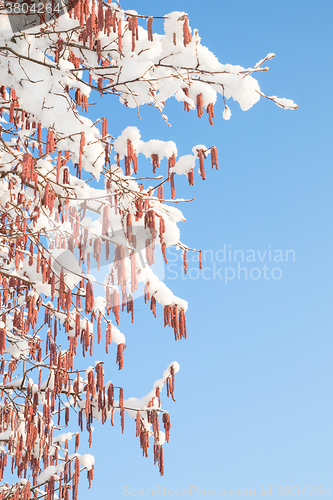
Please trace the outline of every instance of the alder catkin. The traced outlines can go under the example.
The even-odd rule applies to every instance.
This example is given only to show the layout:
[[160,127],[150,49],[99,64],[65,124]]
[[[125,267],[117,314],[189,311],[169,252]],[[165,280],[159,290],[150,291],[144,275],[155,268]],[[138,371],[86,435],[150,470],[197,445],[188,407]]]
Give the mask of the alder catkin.
[[190,186],[193,185],[194,185],[194,176],[193,169],[191,169],[188,173],[188,181]]
[[117,345],[117,355],[116,362],[118,365],[118,369],[120,370],[123,368],[124,364],[123,356],[123,352],[125,348],[125,344],[121,343]]
[[101,318],[102,314],[100,311],[98,317],[97,330],[98,340],[98,344],[100,344],[101,340]]
[[171,198],[174,199],[175,197],[175,189],[174,178],[175,174],[173,171],[170,176],[171,193]]
[[[189,112],[190,108],[189,103],[185,101],[184,102],[184,111]],[[182,88],[183,91],[187,98],[188,96],[189,98],[189,92],[187,86],[186,88]]]
[[184,250],[183,255],[184,272],[185,276],[187,273],[187,266],[188,268],[187,261],[187,250]]
[[6,332],[4,328],[0,328],[0,354],[3,355],[5,349],[6,339]]
[[140,413],[141,412],[137,411],[136,418],[136,436],[137,438],[140,434],[141,430],[141,422]]
[[198,94],[196,98],[197,114],[200,119],[203,115],[203,100],[201,92],[200,94]]
[[213,118],[215,117],[214,112],[214,105],[213,103],[209,103],[207,107],[207,112],[209,116],[209,121],[210,125],[213,125]]
[[211,149],[211,156],[212,168],[216,167],[216,169],[217,171],[219,167],[218,162],[218,156],[217,149],[214,145]]
[[148,41],[153,41],[153,31],[152,29],[153,17],[149,16],[151,17],[148,17],[147,23]]
[[185,47],[191,42],[191,35],[188,22],[188,16],[186,16],[183,25],[183,43]]
[[198,151],[199,162],[199,166],[200,174],[203,180],[206,180],[204,164],[204,154],[202,149]]

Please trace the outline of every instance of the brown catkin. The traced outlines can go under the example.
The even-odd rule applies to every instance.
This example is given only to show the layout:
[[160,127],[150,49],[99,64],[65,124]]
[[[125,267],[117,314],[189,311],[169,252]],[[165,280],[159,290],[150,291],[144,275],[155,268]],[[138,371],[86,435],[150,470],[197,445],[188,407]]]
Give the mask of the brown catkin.
[[85,312],[87,313],[91,313],[93,310],[94,299],[93,292],[92,283],[88,280],[86,285],[86,289]]
[[156,171],[156,168],[159,168],[159,158],[158,154],[152,154],[151,157],[153,168],[153,173],[157,172]]
[[160,392],[160,388],[158,387],[156,387],[155,392],[155,394],[158,399],[158,402],[160,408],[161,406]]
[[83,94],[82,97],[82,111],[88,112],[87,111],[87,105],[88,107],[87,100],[87,96]]
[[216,167],[216,169],[217,171],[219,167],[218,160],[218,156],[217,149],[214,145],[211,149],[211,156],[212,168]]
[[79,89],[77,89],[75,93],[75,100],[78,108],[78,106],[80,106],[82,101],[81,100],[81,90]]
[[102,136],[103,138],[107,136],[107,119],[104,117],[103,116],[102,123]]
[[164,259],[165,263],[169,262],[167,261],[166,250],[166,244],[164,241],[162,244],[162,252]]
[[100,344],[101,340],[101,318],[102,314],[100,311],[99,313],[97,327],[98,340],[98,344]]
[[175,197],[175,189],[174,178],[175,174],[173,171],[170,176],[171,193],[171,198],[174,199]]
[[96,365],[95,369],[97,377],[96,382],[96,390],[101,391],[103,388],[103,363],[101,362]]
[[165,221],[163,217],[161,215],[160,220],[159,231],[159,235],[160,243],[163,244],[164,235],[165,231]]
[[164,447],[160,446],[159,455],[159,471],[161,476],[165,475],[164,474],[164,470],[163,455],[163,448]]
[[188,181],[190,186],[194,185],[195,181],[194,183],[194,176],[193,169],[191,169],[188,173]]
[[201,118],[203,115],[203,100],[201,92],[200,94],[198,94],[196,98],[197,112],[199,118]]
[[10,109],[9,122],[12,123],[14,122],[14,102],[11,102],[10,107]]
[[178,313],[177,307],[176,303],[173,307],[172,325],[174,329],[175,339],[176,341],[179,337],[179,332]]
[[210,125],[213,125],[213,118],[215,117],[214,112],[214,105],[213,103],[209,103],[207,107],[207,112],[209,116],[209,121]]
[[2,356],[5,348],[6,338],[6,332],[4,328],[0,328],[0,353]]
[[176,164],[176,156],[174,152],[173,154],[170,158],[169,156],[168,163],[168,176],[170,176],[171,170]]
[[121,387],[119,390],[119,403],[121,419],[121,423],[122,433],[124,432],[124,418],[125,416],[123,404],[123,390]]
[[187,338],[186,321],[185,313],[183,309],[181,309],[179,313],[179,322],[180,338]]
[[59,284],[59,303],[61,308],[63,309],[65,308],[65,304],[64,300],[65,296],[65,290],[64,275],[64,271],[62,267],[61,270]]
[[131,315],[132,323],[134,323],[134,312],[133,301],[133,297],[130,295],[127,300],[127,313],[130,313],[131,311]]
[[183,24],[183,43],[185,47],[191,42],[191,35],[188,22],[188,16],[186,16],[186,17]]
[[130,256],[131,262],[131,293],[134,293],[137,289],[137,279],[136,260],[136,256],[135,252],[132,252]]
[[148,41],[153,41],[153,31],[152,29],[153,17],[149,17],[147,21],[147,27],[148,37]]
[[83,132],[81,132],[80,141],[80,151],[82,155],[84,153],[83,148],[85,144],[85,133]]
[[123,356],[123,352],[125,348],[125,344],[121,343],[117,345],[117,355],[116,362],[118,365],[118,369],[120,370],[122,369],[124,365]]
[[113,407],[114,401],[114,387],[112,383],[110,383],[107,390],[108,409],[109,412],[112,407]]
[[156,300],[153,294],[151,297],[151,304],[150,309],[151,309],[153,313],[155,318],[156,318]]
[[111,343],[111,324],[112,323],[108,322],[106,330],[106,352],[108,355],[108,348]]
[[54,147],[55,147],[54,134],[52,129],[48,131],[47,136],[46,153],[53,153]]
[[[184,111],[189,112],[190,109],[189,104],[188,102],[184,101]],[[183,91],[187,98],[189,95],[189,93],[188,88],[182,88]]]
[[169,442],[169,434],[171,426],[170,419],[170,417],[168,413],[166,412],[164,412],[162,416],[162,423],[163,421],[166,437],[166,441]]
[[187,261],[187,250],[184,250],[183,255],[184,270],[184,274],[187,274],[187,266],[188,268]]
[[126,235],[127,239],[130,243],[131,240],[132,234],[132,220],[131,213],[128,213],[126,217]]
[[203,180],[206,180],[204,164],[204,154],[202,149],[198,151],[199,162],[199,166],[200,174]]
[[140,434],[141,430],[141,422],[140,413],[141,412],[137,411],[136,418],[136,436],[137,438]]
[[59,151],[57,159],[56,170],[56,181],[58,185],[60,177],[61,160],[61,152]]
[[104,29],[104,14],[103,5],[102,1],[99,0],[98,5],[98,30],[101,31]]
[[103,217],[102,234],[104,235],[108,235],[109,225],[109,206],[107,205],[105,205],[103,211]]

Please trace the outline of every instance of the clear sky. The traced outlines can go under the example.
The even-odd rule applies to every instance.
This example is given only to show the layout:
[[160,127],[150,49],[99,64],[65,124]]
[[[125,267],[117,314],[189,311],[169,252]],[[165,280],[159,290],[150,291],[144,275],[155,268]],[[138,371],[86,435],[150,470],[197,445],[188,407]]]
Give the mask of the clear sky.
[[[302,498],[320,495],[322,486],[325,500],[333,493],[332,466],[332,183],[332,29],[333,7],[330,1],[281,0],[277,2],[258,0],[159,1],[142,0],[121,2],[123,8],[135,9],[141,14],[162,15],[175,10],[188,12],[191,28],[198,28],[202,41],[222,62],[250,67],[271,51],[277,55],[269,64],[270,71],[257,76],[263,93],[293,99],[300,107],[295,111],[284,111],[264,98],[248,112],[242,112],[236,102],[228,102],[232,115],[229,121],[222,120],[223,102],[218,100],[213,128],[209,125],[206,113],[200,121],[195,112],[185,113],[180,103],[167,103],[166,112],[173,127],[168,128],[155,110],[142,108],[140,121],[135,111],[121,107],[111,98],[105,98],[94,112],[109,116],[109,132],[117,136],[126,125],[135,125],[140,128],[143,140],[156,139],[175,140],[180,154],[188,154],[197,143],[218,147],[221,168],[218,172],[207,169],[207,181],[202,181],[197,174],[195,187],[188,188],[186,178],[176,177],[176,195],[197,199],[181,207],[188,222],[180,224],[183,243],[206,251],[205,274],[199,274],[189,254],[189,273],[184,280],[180,274],[181,260],[174,250],[165,269],[165,282],[178,295],[189,301],[187,316],[188,340],[175,343],[172,330],[163,328],[162,309],[155,320],[141,299],[135,301],[135,322],[133,327],[125,317],[120,324],[128,342],[123,373],[116,373],[115,352],[110,355],[109,377],[123,385],[126,397],[140,397],[148,393],[170,362],[177,360],[181,368],[176,378],[176,403],[164,400],[164,407],[170,411],[172,425],[170,443],[164,446],[165,476],[161,478],[153,461],[152,450],[149,459],[142,457],[133,421],[127,417],[123,436],[118,421],[116,427],[96,425],[91,452],[96,456],[95,477],[91,490],[80,487],[81,499],[120,499],[131,491],[129,498],[151,487],[155,496],[192,494],[191,498],[199,498],[224,491],[226,496],[246,496],[246,489],[255,489],[255,497],[262,496],[262,487],[275,499],[289,494]],[[238,280],[238,267],[233,250],[243,250],[244,259]],[[222,262],[224,250],[232,250],[230,262]]]

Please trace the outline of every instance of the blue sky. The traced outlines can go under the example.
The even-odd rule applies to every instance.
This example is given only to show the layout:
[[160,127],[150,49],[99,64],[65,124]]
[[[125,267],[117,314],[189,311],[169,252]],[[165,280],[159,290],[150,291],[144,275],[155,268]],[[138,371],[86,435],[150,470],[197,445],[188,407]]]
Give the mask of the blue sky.
[[[267,64],[271,70],[258,76],[261,88],[266,94],[293,99],[300,107],[295,111],[283,111],[264,98],[248,112],[242,112],[236,103],[229,102],[232,114],[230,121],[222,120],[223,100],[216,104],[216,117],[212,128],[205,115],[200,121],[194,112],[184,114],[181,103],[167,103],[166,112],[173,127],[167,127],[156,111],[142,108],[140,121],[135,111],[121,107],[111,99],[104,98],[94,112],[109,116],[109,131],[116,137],[127,124],[139,126],[143,140],[156,139],[175,140],[180,154],[186,154],[198,143],[218,146],[220,171],[207,169],[207,180],[203,181],[197,176],[195,187],[188,188],[186,178],[176,178],[176,195],[196,200],[181,207],[187,221],[181,224],[182,241],[189,246],[206,250],[206,279],[195,270],[197,264],[189,259],[190,276],[173,279],[181,264],[180,258],[166,266],[165,282],[176,294],[188,300],[188,340],[175,343],[172,331],[163,328],[162,310],[155,320],[140,298],[135,303],[135,322],[133,327],[125,317],[120,325],[128,341],[123,374],[117,375],[113,351],[110,360],[109,376],[124,385],[125,397],[140,397],[147,393],[169,363],[177,359],[181,367],[176,379],[176,403],[164,400],[164,407],[170,411],[172,425],[170,443],[164,446],[165,476],[161,478],[151,456],[144,460],[135,435],[134,422],[127,418],[123,436],[120,427],[95,425],[92,453],[96,456],[95,477],[91,490],[80,487],[81,498],[122,499],[125,491],[135,493],[160,486],[167,497],[192,487],[192,498],[199,498],[198,490],[224,490],[226,496],[246,496],[246,489],[255,489],[256,496],[262,496],[262,487],[271,489],[271,498],[277,498],[295,487],[291,496],[318,496],[322,491],[333,494],[332,471],[332,191],[332,173],[331,24],[333,9],[331,2],[310,3],[298,0],[277,2],[225,0],[200,2],[179,1],[157,2],[122,2],[121,7],[135,9],[141,14],[162,15],[175,10],[188,12],[191,28],[198,28],[202,42],[223,62],[250,67],[271,51],[277,56]],[[256,252],[256,262],[241,262],[245,269],[238,280],[238,262],[220,262],[223,248]],[[235,270],[235,278],[225,282],[225,267]],[[282,252],[284,262],[272,262],[277,250]],[[284,256],[287,250],[294,250],[287,263]],[[263,265],[269,268],[264,279]]]

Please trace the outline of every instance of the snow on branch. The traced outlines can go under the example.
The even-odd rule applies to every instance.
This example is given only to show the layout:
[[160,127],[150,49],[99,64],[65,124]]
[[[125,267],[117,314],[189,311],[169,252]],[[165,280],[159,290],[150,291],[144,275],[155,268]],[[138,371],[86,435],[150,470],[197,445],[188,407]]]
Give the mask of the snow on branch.
[[[127,107],[138,108],[145,104],[155,107],[167,123],[164,111],[165,102],[172,97],[183,104],[185,111],[196,110],[199,118],[206,114],[212,126],[219,97],[223,100],[223,116],[227,121],[232,114],[226,102],[231,97],[244,110],[250,109],[262,95],[286,110],[298,107],[290,100],[264,95],[253,75],[268,69],[262,65],[275,55],[269,54],[252,68],[223,64],[202,44],[197,30],[191,30],[187,13],[175,12],[160,17],[165,24],[162,34],[153,31],[155,18],[122,9],[118,3],[89,0],[75,0],[57,10],[53,1],[53,10],[36,15],[33,2],[5,4],[8,15],[0,15],[0,374],[0,480],[11,462],[18,475],[18,481],[0,486],[0,498],[60,498],[77,500],[80,473],[86,469],[89,485],[93,479],[94,457],[78,453],[80,437],[85,428],[91,446],[94,420],[114,424],[114,415],[119,413],[122,432],[125,425],[125,414],[135,419],[137,436],[144,456],[148,455],[149,441],[154,441],[154,461],[163,475],[163,444],[168,441],[171,426],[169,413],[162,408],[162,389],[174,400],[175,377],[180,365],[173,361],[145,398],[124,398],[124,391],[118,384],[125,361],[126,341],[120,325],[123,312],[134,322],[134,300],[144,300],[155,317],[172,330],[175,340],[187,339],[186,317],[187,301],[173,294],[153,268],[156,258],[167,263],[167,248],[176,244],[183,253],[185,274],[187,266],[186,253],[192,250],[181,242],[178,223],[186,219],[175,204],[188,200],[176,199],[176,175],[186,175],[190,186],[194,185],[196,165],[202,179],[206,180],[208,164],[217,171],[219,163],[216,145],[195,144],[190,154],[178,156],[177,144],[154,137],[144,142],[137,127],[128,127],[115,139],[112,134],[113,115],[92,121],[89,112],[94,92],[104,97],[110,110],[115,97]],[[109,366],[104,360],[87,365],[86,358],[93,359],[96,344],[115,357],[116,367],[111,380],[107,381]],[[76,414],[77,425],[72,423]]]

